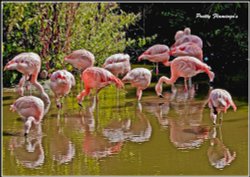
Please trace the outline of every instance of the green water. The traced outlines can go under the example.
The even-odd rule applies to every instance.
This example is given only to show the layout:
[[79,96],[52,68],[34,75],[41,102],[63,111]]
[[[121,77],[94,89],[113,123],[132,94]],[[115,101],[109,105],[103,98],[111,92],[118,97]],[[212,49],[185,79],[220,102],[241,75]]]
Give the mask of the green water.
[[[3,90],[3,146],[2,152],[3,168],[2,175],[122,175],[248,175],[248,104],[241,99],[233,97],[238,108],[237,112],[233,112],[231,107],[223,117],[223,126],[213,126],[209,116],[209,109],[205,104],[209,86],[198,87],[193,98],[184,94],[182,87],[178,87],[176,95],[165,92],[165,99],[156,97],[153,86],[145,91],[140,105],[135,98],[135,90],[127,85],[125,91],[117,92],[113,85],[100,91],[97,102],[93,97],[88,97],[84,100],[82,109],[78,106],[75,97],[80,90],[76,89],[64,100],[63,109],[58,112],[51,92],[50,97],[52,102],[49,113],[44,117],[40,129],[34,126],[26,140],[23,136],[23,123],[19,118],[18,114],[9,111],[9,107],[19,95],[10,90]],[[219,169],[213,166],[209,159],[223,158],[228,153],[235,156],[234,160]],[[210,144],[216,142],[214,146]]]

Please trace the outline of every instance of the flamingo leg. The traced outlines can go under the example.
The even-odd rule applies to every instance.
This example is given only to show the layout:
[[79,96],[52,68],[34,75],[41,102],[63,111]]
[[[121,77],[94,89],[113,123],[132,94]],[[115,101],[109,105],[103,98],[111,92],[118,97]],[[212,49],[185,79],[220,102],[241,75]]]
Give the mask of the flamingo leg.
[[137,91],[136,94],[139,102],[141,100],[142,94],[142,90],[139,88],[137,88]]
[[159,73],[158,63],[156,63],[156,75],[160,74]]
[[56,104],[58,109],[61,109],[62,108],[62,104],[60,100],[60,97],[58,96],[55,97],[56,101]]
[[190,89],[192,86],[192,81],[191,76],[188,80],[188,85]]
[[83,90],[77,97],[78,103],[82,108],[82,104],[81,103],[84,99],[84,97],[90,94],[90,88],[85,88],[85,90]]
[[185,91],[187,91],[188,90],[187,81],[188,78],[184,78],[184,83]]
[[221,113],[220,117],[219,121],[220,119],[219,124],[222,125],[223,119],[223,114]]
[[24,92],[24,88],[23,87],[26,80],[26,76],[23,75],[19,82],[18,89],[17,91],[19,95],[23,96]]
[[32,74],[30,82],[38,89],[41,94],[45,95],[46,94],[47,95],[44,90],[44,89],[41,84],[37,81],[38,73],[39,72],[34,72],[36,73]]

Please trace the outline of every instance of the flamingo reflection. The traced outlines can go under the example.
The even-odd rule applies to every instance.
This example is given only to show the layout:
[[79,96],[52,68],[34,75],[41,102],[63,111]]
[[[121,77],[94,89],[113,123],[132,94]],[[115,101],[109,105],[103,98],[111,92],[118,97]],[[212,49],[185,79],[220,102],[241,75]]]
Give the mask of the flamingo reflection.
[[152,127],[148,119],[144,114],[142,111],[142,106],[140,102],[138,104],[138,108],[135,113],[137,118],[134,122],[131,123],[131,126],[129,130],[127,135],[129,140],[133,142],[141,143],[142,142],[149,141],[150,138],[152,133]]
[[99,159],[110,156],[111,155],[119,153],[121,151],[123,143],[122,141],[116,142],[111,142],[101,134],[99,132],[95,132],[95,124],[92,122],[95,122],[94,116],[94,112],[96,105],[96,97],[93,97],[91,106],[87,106],[83,113],[82,114],[83,125],[85,130],[84,135],[83,148],[83,152],[88,156],[94,158]]
[[150,138],[152,133],[152,127],[149,121],[143,113],[142,111],[142,107],[141,103],[138,103],[138,105],[135,111],[135,119],[133,120],[126,118],[128,119],[116,120],[111,120],[111,121],[103,130],[103,135],[109,139],[109,141],[114,142],[125,141],[129,141],[133,142],[140,143],[147,141],[149,141]]
[[44,163],[45,158],[44,151],[42,144],[42,134],[41,125],[37,126],[32,126],[31,129],[32,134],[30,136],[26,137],[21,136],[17,137],[13,137],[10,141],[9,148],[10,151],[11,149],[11,154],[15,156],[17,163],[27,168],[31,168],[32,169],[41,167]]
[[57,121],[57,123],[53,122],[52,123],[57,125],[50,128],[50,151],[52,155],[52,159],[60,164],[68,163],[72,161],[75,155],[75,147],[73,143],[71,142],[69,138],[64,135],[64,125],[63,127],[60,123],[60,111],[58,111],[58,115],[57,120],[53,120],[56,121]]
[[[230,151],[224,144],[222,139],[222,135],[221,126],[217,126],[219,127],[213,127],[213,129],[211,131],[212,137],[210,140],[210,147],[208,148],[207,153],[208,158],[211,165],[218,169],[222,169],[231,164],[234,159],[235,161],[236,156],[236,152],[230,152]],[[217,130],[218,128],[218,132]]]

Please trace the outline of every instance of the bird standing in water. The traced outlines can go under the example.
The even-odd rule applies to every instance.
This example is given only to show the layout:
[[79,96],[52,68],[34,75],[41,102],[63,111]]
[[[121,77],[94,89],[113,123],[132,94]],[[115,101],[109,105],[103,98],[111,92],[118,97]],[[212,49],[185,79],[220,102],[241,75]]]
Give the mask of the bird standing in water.
[[49,98],[47,94],[41,84],[37,81],[38,75],[40,71],[41,67],[41,60],[39,55],[35,53],[31,52],[26,52],[18,55],[8,62],[4,68],[4,70],[16,70],[23,74],[23,75],[19,82],[19,86],[18,91],[19,95],[23,96],[24,94],[24,89],[23,87],[26,81],[30,80],[31,83],[38,89],[42,96],[45,100],[49,101]]
[[120,75],[124,75],[125,74],[131,70],[130,60],[130,56],[127,54],[120,53],[112,55],[106,59],[104,65],[103,63],[103,68],[107,69],[108,70],[112,73],[117,77],[118,77],[120,73]]
[[72,66],[76,68],[82,72],[83,71],[87,68],[89,67],[93,67],[94,66],[95,58],[93,54],[89,51],[84,49],[79,49],[81,50],[76,50],[74,51],[70,54],[64,58],[64,61],[71,64]]
[[159,80],[155,87],[156,92],[158,96],[161,96],[162,92],[162,83],[170,84],[173,85],[179,77],[184,77],[184,81],[185,89],[188,90],[187,83],[187,79],[192,77],[200,73],[204,72],[209,76],[210,82],[212,82],[214,78],[214,74],[211,70],[210,72],[211,68],[208,65],[193,57],[185,56],[181,57],[178,57],[172,61],[171,62],[170,66],[171,68],[171,78],[169,79],[168,77],[162,76]]
[[[230,106],[232,106],[234,111],[238,110],[234,102],[233,101],[231,96],[229,92],[223,89],[215,89],[213,90],[212,90],[209,96],[208,105],[211,111],[210,112],[210,116],[213,122],[213,124],[216,124],[217,115],[221,112],[223,111],[225,114],[227,110]],[[220,118],[220,123],[222,123],[222,115]]]
[[158,67],[158,63],[161,62],[166,66],[169,66],[168,62],[169,60],[169,47],[165,45],[161,44],[158,44],[154,45],[149,48],[138,57],[138,61],[141,61],[142,59],[150,61],[156,63],[156,74],[157,76],[159,72]]
[[40,98],[33,96],[24,96],[19,98],[10,106],[10,110],[14,112],[15,111],[23,118],[24,118],[25,123],[24,124],[24,135],[26,136],[28,134],[33,123],[37,125],[41,122],[44,116],[48,111],[50,104],[44,104],[44,103]]
[[136,94],[139,102],[141,99],[142,95],[142,91],[148,87],[150,85],[151,81],[152,74],[151,73],[148,69],[142,68],[135,68],[126,74],[126,76],[121,80],[125,83],[131,83],[131,85],[137,88],[137,91]]
[[81,78],[84,83],[84,85],[85,89],[80,93],[79,93],[77,97],[78,103],[81,107],[81,102],[83,101],[84,97],[90,94],[91,89],[96,89],[96,94],[103,88],[113,83],[115,84],[117,88],[123,88],[123,84],[121,80],[115,76],[109,71],[103,68],[95,67],[89,67],[82,73]]
[[62,105],[60,101],[60,98],[63,97],[69,93],[73,85],[74,87],[75,85],[75,79],[73,75],[69,72],[65,70],[60,70],[53,72],[50,78],[50,87],[54,93],[55,95],[56,103],[58,108],[61,109],[62,107]]

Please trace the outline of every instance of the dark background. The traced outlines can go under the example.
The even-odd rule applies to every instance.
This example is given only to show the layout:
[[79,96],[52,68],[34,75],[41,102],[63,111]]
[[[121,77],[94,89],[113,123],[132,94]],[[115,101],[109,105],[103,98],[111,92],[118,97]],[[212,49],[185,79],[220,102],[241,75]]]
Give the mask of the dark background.
[[[127,48],[127,52],[132,54],[138,56],[151,45],[157,44],[158,43],[170,46],[174,43],[174,36],[177,30],[182,30],[186,27],[191,27],[191,33],[199,36],[203,41],[203,54],[207,64],[210,65],[215,73],[215,87],[222,87],[227,88],[240,96],[247,96],[248,80],[248,31],[248,7],[247,3],[129,3],[120,3],[121,9],[127,12],[141,13],[142,17],[139,23],[127,32],[127,37],[135,38],[139,36],[151,36],[157,33],[157,37],[154,42],[143,48]],[[239,18],[227,19],[212,19],[213,12],[222,15],[237,15]],[[207,14],[211,15],[211,19],[196,18],[196,13]],[[160,72],[169,75],[169,69],[165,69],[163,65],[160,65]],[[202,76],[196,76],[194,80],[200,80]],[[133,62],[136,63],[135,59]]]

